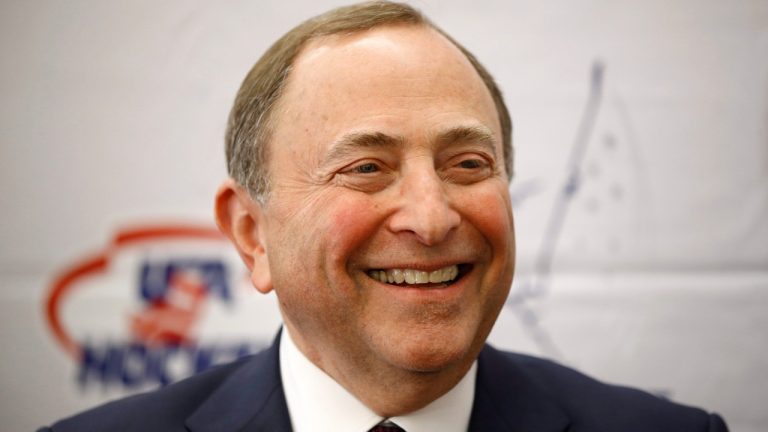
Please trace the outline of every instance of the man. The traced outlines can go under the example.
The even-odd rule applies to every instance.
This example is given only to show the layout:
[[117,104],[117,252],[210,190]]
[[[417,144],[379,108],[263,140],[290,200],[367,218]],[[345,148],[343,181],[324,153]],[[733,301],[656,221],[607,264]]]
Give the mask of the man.
[[252,283],[261,293],[276,292],[285,326],[272,348],[251,358],[212,370],[162,390],[110,404],[55,424],[51,430],[332,431],[404,430],[409,431],[725,431],[723,420],[700,410],[676,405],[638,391],[605,385],[553,363],[494,350],[484,344],[511,287],[515,258],[513,221],[508,186],[512,163],[510,118],[499,91],[488,73],[473,56],[407,5],[379,2],[340,8],[301,24],[277,42],[250,71],[237,96],[226,135],[230,179],[223,183],[216,197],[216,217],[221,230],[230,238],[250,271]]

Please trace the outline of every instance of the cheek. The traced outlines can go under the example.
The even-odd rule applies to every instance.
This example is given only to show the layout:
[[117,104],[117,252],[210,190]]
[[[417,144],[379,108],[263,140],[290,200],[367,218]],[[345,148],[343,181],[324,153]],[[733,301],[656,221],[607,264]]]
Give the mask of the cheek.
[[515,248],[514,225],[511,207],[511,201],[507,192],[506,188],[490,188],[482,190],[473,191],[465,203],[466,212],[464,214],[468,221],[478,232],[490,249],[491,257],[491,266],[494,277],[501,277],[498,281],[505,286],[511,285],[511,280],[515,262]]
[[380,225],[380,209],[377,203],[363,195],[361,198],[355,198],[345,197],[333,203],[329,203],[329,208],[333,209],[329,219],[328,229],[324,234],[329,240],[328,252],[332,260],[342,263],[348,261],[350,254],[373,236]]
[[495,248],[512,248],[514,238],[513,221],[509,196],[505,190],[501,192],[493,190],[489,190],[471,194],[471,202],[468,202],[466,208],[470,209],[467,215],[471,222]]

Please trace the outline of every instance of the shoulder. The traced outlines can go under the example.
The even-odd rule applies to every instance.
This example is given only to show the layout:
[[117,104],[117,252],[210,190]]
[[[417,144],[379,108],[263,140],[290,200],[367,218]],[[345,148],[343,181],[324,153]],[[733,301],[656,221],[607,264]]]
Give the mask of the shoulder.
[[[508,391],[514,391],[515,386],[522,387],[557,406],[570,420],[575,430],[672,431],[727,431],[722,419],[700,409],[679,404],[637,389],[603,383],[582,373],[551,361],[531,356],[499,351],[487,346],[481,355],[479,372],[478,381],[496,380],[508,386]],[[495,389],[500,390],[501,386],[497,383]]]
[[184,420],[194,412],[214,391],[236,371],[259,356],[258,354],[225,365],[219,366],[157,390],[113,401],[57,422],[49,429],[40,430],[60,432],[89,430],[154,431],[185,431]]

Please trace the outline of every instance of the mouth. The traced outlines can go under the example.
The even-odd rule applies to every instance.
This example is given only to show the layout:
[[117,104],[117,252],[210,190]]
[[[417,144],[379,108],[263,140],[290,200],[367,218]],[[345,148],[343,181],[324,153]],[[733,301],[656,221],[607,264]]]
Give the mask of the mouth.
[[436,286],[451,285],[460,279],[471,270],[471,264],[460,264],[447,266],[431,271],[426,271],[415,269],[406,268],[398,269],[373,269],[367,271],[368,276],[379,282],[392,285],[405,286],[421,285],[425,287],[432,286]]

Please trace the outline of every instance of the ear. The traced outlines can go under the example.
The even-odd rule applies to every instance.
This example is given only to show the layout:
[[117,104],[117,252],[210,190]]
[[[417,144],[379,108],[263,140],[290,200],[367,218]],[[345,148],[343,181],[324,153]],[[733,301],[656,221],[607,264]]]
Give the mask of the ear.
[[251,274],[251,280],[255,288],[262,293],[269,293],[273,288],[267,255],[264,231],[265,217],[262,205],[252,199],[249,193],[236,183],[233,179],[229,178],[221,184],[217,192],[215,202],[215,218],[220,231],[227,236],[234,245]]

